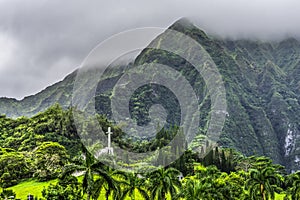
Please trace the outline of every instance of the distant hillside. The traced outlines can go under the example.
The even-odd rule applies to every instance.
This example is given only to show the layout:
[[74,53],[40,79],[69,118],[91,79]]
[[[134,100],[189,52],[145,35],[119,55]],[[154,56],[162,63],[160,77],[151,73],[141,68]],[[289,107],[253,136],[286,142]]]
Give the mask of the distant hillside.
[[[235,147],[240,151],[248,155],[257,154],[269,156],[276,162],[284,165],[289,169],[295,170],[300,169],[300,108],[299,104],[300,90],[300,43],[296,39],[290,38],[280,42],[269,42],[242,40],[223,40],[209,36],[186,20],[180,20],[169,28],[176,30],[192,37],[203,46],[210,55],[218,67],[224,81],[227,94],[228,111],[229,115],[226,121],[220,143],[223,146]],[[68,76],[62,81],[49,87],[37,94],[26,98],[20,101],[4,98],[0,99],[0,113],[13,117],[24,115],[30,116],[47,108],[57,102],[64,107],[69,107],[71,100],[72,86],[76,72]],[[170,124],[178,122],[179,116],[178,103],[170,98],[173,94],[165,88],[154,86],[146,86],[141,89],[143,95],[134,94],[130,107],[132,114],[141,124],[147,123],[149,119],[142,116],[148,113],[149,105],[157,103],[164,105],[169,112],[168,120]],[[193,72],[192,65],[183,59],[161,51],[146,48],[135,61],[135,65],[154,61],[165,65],[172,66],[190,78],[190,83],[201,94],[205,89],[202,78]],[[100,83],[96,94],[96,108],[98,112],[110,116],[110,98],[112,89],[120,75],[115,74]],[[201,128],[205,131],[206,120],[209,113],[210,102],[203,95],[204,104],[201,117],[203,123]],[[148,106],[140,102],[147,102]]]
[[59,82],[53,85],[48,87],[35,95],[29,96],[19,101],[15,99],[9,98],[0,98],[0,113],[5,114],[6,116],[15,118],[21,116],[32,116],[37,113],[45,110],[56,103],[59,103],[62,107],[66,108],[70,106],[71,102],[71,98],[73,87],[73,82],[76,75],[76,71],[75,71],[69,75]]

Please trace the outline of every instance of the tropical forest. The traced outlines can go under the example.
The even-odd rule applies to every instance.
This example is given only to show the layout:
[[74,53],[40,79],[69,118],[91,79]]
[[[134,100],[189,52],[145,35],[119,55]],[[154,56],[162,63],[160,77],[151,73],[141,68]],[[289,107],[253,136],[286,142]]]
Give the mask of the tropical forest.
[[[157,37],[132,60],[120,59],[111,63],[93,86],[92,82],[99,72],[78,69],[66,76],[63,80],[48,87],[38,93],[19,100],[5,97],[0,98],[0,199],[43,200],[246,200],[300,200],[300,78],[300,42],[292,37],[278,42],[241,39],[223,39],[207,34],[187,19],[183,18],[177,21]],[[168,73],[171,78],[163,85],[153,81],[166,66],[170,66]],[[201,61],[203,69],[215,66],[208,75],[198,70],[196,64]],[[127,114],[123,122],[117,123],[119,115],[114,111],[125,106],[121,113]],[[159,109],[164,110],[166,115],[159,114],[153,119],[153,113]],[[180,78],[185,76],[185,82],[189,87],[184,88]],[[154,125],[155,134],[149,134],[150,125]],[[220,79],[212,79],[211,74],[220,74]],[[131,119],[136,124],[126,129]],[[132,93],[123,92],[126,85]],[[221,95],[227,104],[218,100]],[[150,84],[143,83],[147,80],[152,80]],[[143,79],[137,79],[138,75],[143,75]],[[212,89],[210,85],[219,86]],[[129,71],[137,67],[137,71]],[[158,80],[163,82],[165,77]],[[190,100],[194,98],[196,103]]]

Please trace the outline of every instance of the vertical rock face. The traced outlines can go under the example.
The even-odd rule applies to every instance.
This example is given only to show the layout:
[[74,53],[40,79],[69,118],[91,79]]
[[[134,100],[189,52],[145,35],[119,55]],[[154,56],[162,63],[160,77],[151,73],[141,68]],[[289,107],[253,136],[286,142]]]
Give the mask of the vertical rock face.
[[[220,146],[233,147],[247,155],[257,154],[269,156],[276,162],[285,166],[290,170],[300,170],[300,108],[299,104],[300,96],[300,43],[296,40],[291,38],[280,42],[267,42],[243,40],[223,40],[209,36],[204,32],[185,19],[181,19],[169,27],[193,38],[207,51],[217,66],[225,84],[228,110],[228,114],[220,141]],[[29,116],[45,109],[57,101],[64,107],[69,107],[71,100],[72,86],[76,71],[61,82],[47,88],[36,95],[28,97],[20,101],[4,98],[0,99],[0,112],[8,116],[15,117],[23,115]],[[196,92],[200,95],[199,102],[202,106],[200,127],[204,133],[210,109],[210,103],[205,93],[206,88],[202,78],[195,71],[192,65],[182,58],[167,52],[145,48],[135,61],[135,65],[150,62],[155,62],[170,66],[179,71],[187,78]],[[149,121],[147,117],[149,104],[162,104],[169,114],[169,124],[177,123],[180,118],[177,100],[173,100],[174,95],[166,88],[162,88],[156,85],[142,87],[133,96],[129,106],[133,117],[144,120],[139,121],[140,125]],[[119,77],[119,74],[115,74],[101,82],[96,97],[96,110],[109,116],[111,91]],[[164,39],[163,34],[160,38]]]

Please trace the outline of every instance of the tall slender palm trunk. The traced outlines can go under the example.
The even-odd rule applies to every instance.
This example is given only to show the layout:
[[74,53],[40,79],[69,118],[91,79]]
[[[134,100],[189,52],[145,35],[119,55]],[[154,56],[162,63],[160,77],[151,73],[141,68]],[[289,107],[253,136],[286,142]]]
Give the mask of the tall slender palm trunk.
[[260,186],[260,190],[262,198],[262,200],[266,200],[264,189],[264,187],[262,183]]

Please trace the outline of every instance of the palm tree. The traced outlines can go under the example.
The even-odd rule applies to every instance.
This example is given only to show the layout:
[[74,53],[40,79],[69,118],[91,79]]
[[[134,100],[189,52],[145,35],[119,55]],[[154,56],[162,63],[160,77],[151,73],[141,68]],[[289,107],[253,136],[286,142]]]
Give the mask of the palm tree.
[[121,195],[120,190],[121,192],[120,186],[119,188],[120,182],[115,179],[114,178],[114,177],[120,175],[118,174],[123,174],[123,172],[111,168],[107,166],[106,165],[105,170],[107,174],[110,178],[110,180],[107,179],[103,177],[99,177],[94,183],[94,189],[92,195],[93,199],[97,200],[99,197],[102,190],[103,189],[105,190],[105,194],[106,200],[108,200],[110,195],[114,196],[113,197],[113,199],[115,199],[119,200]]
[[179,199],[182,198],[186,200],[202,200],[203,192],[205,191],[205,187],[203,187],[203,184],[198,180],[192,179],[188,179],[184,185],[182,189],[175,197],[175,199]]
[[290,175],[287,180],[287,185],[290,186],[290,190],[289,193],[290,193],[293,200],[300,200],[300,171],[299,171],[295,173]]
[[165,169],[162,167],[150,173],[148,177],[151,181],[151,184],[149,188],[151,196],[151,200],[153,200],[156,198],[159,200],[164,200],[166,199],[166,195],[169,194],[171,195],[171,198],[174,198],[176,194],[178,189],[181,187],[181,183],[178,179],[178,177],[177,177],[180,173],[177,169],[171,168]]
[[259,199],[266,200],[270,198],[273,199],[275,198],[275,192],[278,188],[277,184],[278,185],[280,181],[278,175],[274,169],[274,168],[270,167],[266,167],[261,170],[253,169],[250,170],[250,176],[248,180],[246,181],[245,186],[246,184],[246,189],[249,190],[250,195],[251,199]]
[[125,177],[125,181],[120,182],[125,186],[122,192],[123,193],[120,199],[120,200],[124,200],[128,195],[133,200],[135,200],[136,191],[139,192],[144,199],[149,200],[150,198],[147,191],[144,186],[145,180],[142,178],[136,173],[124,173]]
[[64,179],[68,176],[70,176],[77,172],[81,172],[84,176],[82,184],[83,190],[87,197],[87,200],[90,200],[91,196],[95,193],[95,186],[94,175],[96,174],[97,176],[102,178],[106,182],[109,187],[114,189],[117,190],[116,186],[115,186],[113,178],[107,173],[106,169],[107,169],[105,165],[95,159],[95,158],[82,144],[82,149],[85,159],[84,157],[84,162],[80,165],[71,164],[65,166],[62,174],[60,178]]
[[216,166],[210,166],[206,167],[202,166],[199,165],[195,170],[195,176],[190,178],[195,178],[187,181],[185,185],[185,187],[182,191],[183,194],[184,192],[184,197],[187,198],[193,199],[192,195],[196,199],[206,200],[217,199],[226,199],[222,193],[221,190],[225,188],[220,188],[218,182],[217,184],[217,179],[221,177],[221,173],[217,168]]

